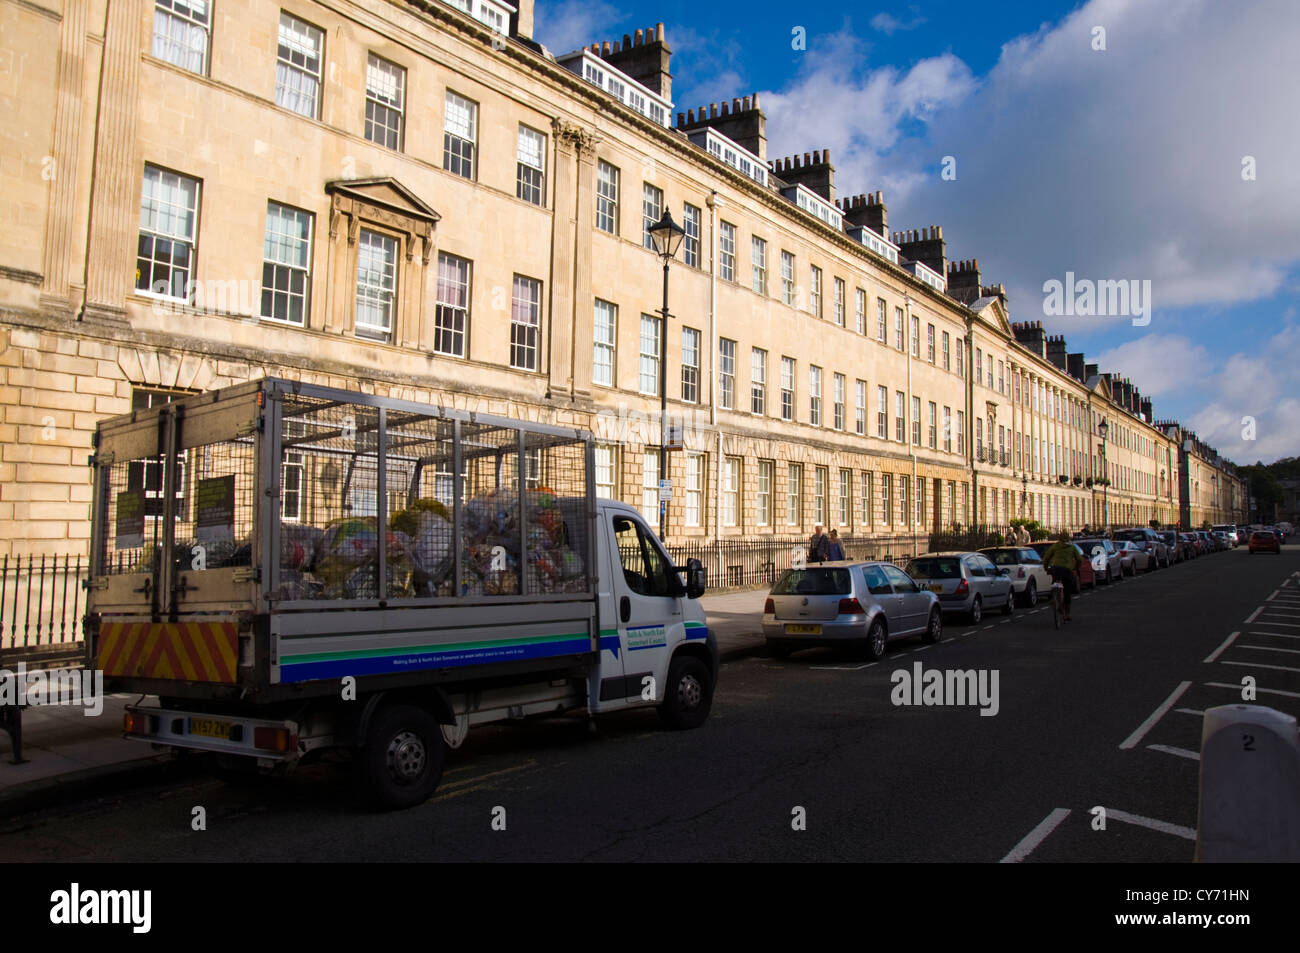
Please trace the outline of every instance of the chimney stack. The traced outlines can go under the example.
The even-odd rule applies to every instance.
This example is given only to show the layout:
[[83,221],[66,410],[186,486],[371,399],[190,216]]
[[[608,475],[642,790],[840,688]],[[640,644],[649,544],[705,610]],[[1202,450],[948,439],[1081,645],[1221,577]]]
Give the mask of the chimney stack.
[[601,44],[599,55],[613,66],[631,78],[665,99],[671,101],[671,74],[669,70],[671,51],[665,42],[663,23],[658,23],[654,28],[638,28],[632,35],[624,34],[621,46],[616,43],[612,46],[608,41]]
[[682,132],[688,134],[707,127],[728,138],[766,163],[765,117],[760,108],[758,94],[750,97],[702,106],[697,110],[677,114],[676,128]]
[[835,205],[834,168],[830,161],[829,150],[818,150],[810,153],[806,151],[801,158],[797,155],[769,162],[772,172],[788,185],[801,184]]
[[947,284],[948,295],[956,300],[968,305],[977,300],[981,294],[980,272],[977,259],[952,262],[948,263]]
[[836,202],[847,226],[863,227],[875,232],[883,238],[888,238],[887,223],[887,211],[881,191],[870,193],[848,196]]
[[895,232],[892,239],[893,243],[899,246],[899,252],[902,257],[912,261],[918,261],[943,276],[947,275],[946,245],[939,225],[917,230],[913,229]]

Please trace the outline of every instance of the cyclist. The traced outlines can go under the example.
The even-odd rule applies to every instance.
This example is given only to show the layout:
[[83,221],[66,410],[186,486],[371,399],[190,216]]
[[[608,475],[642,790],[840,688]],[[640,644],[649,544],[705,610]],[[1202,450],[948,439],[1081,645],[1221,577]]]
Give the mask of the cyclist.
[[1070,542],[1070,533],[1063,529],[1058,536],[1058,541],[1048,548],[1043,558],[1044,563],[1054,581],[1062,583],[1064,590],[1064,621],[1071,621],[1071,595],[1074,574],[1078,571],[1082,559],[1076,546]]

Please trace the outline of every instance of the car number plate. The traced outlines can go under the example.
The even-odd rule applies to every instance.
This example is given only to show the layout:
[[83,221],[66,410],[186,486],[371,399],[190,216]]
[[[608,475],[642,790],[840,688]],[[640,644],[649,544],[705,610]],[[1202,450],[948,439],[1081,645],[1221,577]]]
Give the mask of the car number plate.
[[936,593],[942,593],[944,588],[942,584],[932,584],[928,587],[931,592]]
[[190,718],[189,723],[189,733],[194,735],[229,740],[234,726],[228,722],[210,719],[204,719]]
[[790,624],[785,627],[786,634],[799,634],[810,635],[821,634],[822,628],[820,624]]

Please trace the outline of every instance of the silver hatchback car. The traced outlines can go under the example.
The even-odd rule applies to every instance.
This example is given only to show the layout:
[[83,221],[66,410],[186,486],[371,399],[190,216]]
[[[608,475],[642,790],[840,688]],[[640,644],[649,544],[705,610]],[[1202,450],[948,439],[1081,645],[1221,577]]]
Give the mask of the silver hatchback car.
[[818,645],[853,644],[864,646],[872,659],[882,658],[889,640],[920,635],[926,642],[938,642],[942,633],[942,615],[935,595],[922,587],[891,563],[838,561],[787,570],[774,584],[765,603],[762,625],[769,653],[780,658],[799,648]]
[[978,623],[986,609],[1000,606],[1005,615],[1014,612],[1014,590],[1009,567],[998,568],[981,552],[946,552],[925,554],[912,559],[906,567],[906,573],[937,594],[943,612],[968,614],[972,623]]

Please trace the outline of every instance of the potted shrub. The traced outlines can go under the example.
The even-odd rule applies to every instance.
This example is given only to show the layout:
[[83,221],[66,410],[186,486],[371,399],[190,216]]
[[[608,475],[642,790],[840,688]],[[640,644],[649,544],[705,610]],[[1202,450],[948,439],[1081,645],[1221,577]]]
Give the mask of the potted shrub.
[[1083,482],[1083,478],[1079,475],[1075,475],[1072,482],[1076,486],[1080,486]]

